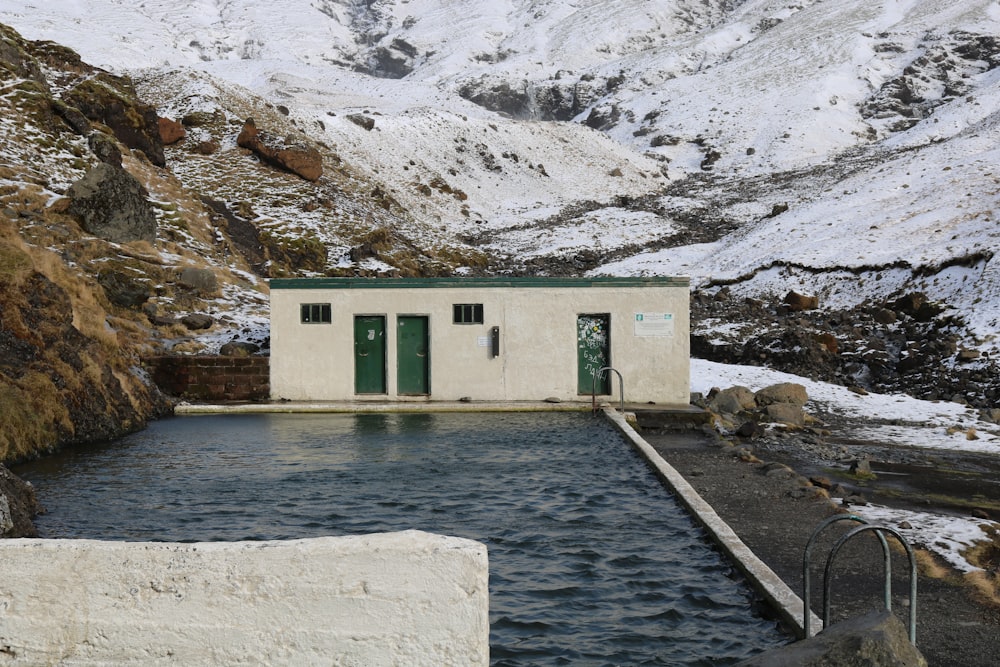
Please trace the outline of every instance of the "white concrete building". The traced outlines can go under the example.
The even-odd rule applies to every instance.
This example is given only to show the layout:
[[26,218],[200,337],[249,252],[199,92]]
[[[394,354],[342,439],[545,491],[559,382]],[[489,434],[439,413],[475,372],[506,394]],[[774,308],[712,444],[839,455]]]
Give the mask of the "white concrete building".
[[620,373],[626,401],[687,406],[689,399],[689,282],[687,278],[464,278],[386,279],[341,278],[275,279],[271,281],[271,342],[270,375],[272,398],[300,401],[456,401],[530,401],[556,398],[565,401],[589,400],[596,385],[596,394],[620,399],[618,374],[607,370],[594,380],[597,371],[608,366]]

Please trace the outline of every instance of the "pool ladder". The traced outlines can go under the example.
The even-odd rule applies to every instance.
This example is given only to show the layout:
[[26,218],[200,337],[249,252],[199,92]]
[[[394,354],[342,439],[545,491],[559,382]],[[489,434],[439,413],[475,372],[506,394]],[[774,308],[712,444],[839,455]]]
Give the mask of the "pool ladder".
[[803,628],[805,640],[810,637],[810,605],[811,585],[809,567],[812,548],[817,537],[825,528],[839,521],[853,521],[861,524],[842,535],[832,547],[827,559],[824,572],[823,607],[823,627],[829,627],[831,612],[831,573],[834,560],[841,547],[858,534],[865,532],[874,532],[878,538],[882,548],[884,560],[884,604],[887,611],[892,611],[891,588],[891,562],[889,546],[885,536],[886,532],[895,537],[903,547],[908,557],[910,569],[909,612],[909,641],[916,646],[917,580],[916,562],[913,550],[899,532],[890,527],[870,524],[864,519],[856,515],[835,515],[823,521],[815,530],[806,545],[803,556],[803,597],[804,607]]
[[596,412],[597,408],[596,401],[596,386],[598,379],[604,375],[605,371],[611,371],[617,374],[619,382],[620,408],[620,412],[624,415],[624,400],[623,381],[622,374],[615,368],[608,366],[600,368],[593,376],[592,383],[592,411]]

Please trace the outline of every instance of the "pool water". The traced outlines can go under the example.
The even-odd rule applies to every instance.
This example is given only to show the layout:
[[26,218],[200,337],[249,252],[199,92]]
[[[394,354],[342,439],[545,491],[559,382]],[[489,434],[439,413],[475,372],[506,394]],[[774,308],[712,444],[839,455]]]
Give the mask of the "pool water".
[[788,641],[773,622],[757,616],[755,597],[610,423],[585,413],[422,414],[189,416],[166,419],[120,441],[68,451],[15,469],[33,484],[48,513],[36,520],[41,536],[124,540],[201,541],[270,540],[414,529],[481,540],[489,549],[492,665],[726,665]]

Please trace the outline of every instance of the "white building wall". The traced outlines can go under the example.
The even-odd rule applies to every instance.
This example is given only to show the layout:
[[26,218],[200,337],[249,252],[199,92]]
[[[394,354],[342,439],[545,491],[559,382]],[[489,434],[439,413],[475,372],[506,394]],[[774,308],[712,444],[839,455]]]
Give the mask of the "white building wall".
[[[304,400],[416,400],[396,393],[396,318],[400,315],[422,315],[428,317],[430,336],[430,396],[418,400],[479,400],[502,401],[557,399],[566,401],[589,400],[589,395],[578,392],[577,317],[582,314],[610,313],[610,364],[623,375],[626,400],[685,406],[689,400],[689,299],[687,280],[644,283],[636,280],[567,281],[534,279],[522,286],[518,281],[488,281],[430,280],[423,286],[415,281],[402,281],[399,287],[367,287],[365,280],[343,281],[318,279],[271,282],[271,390],[273,399]],[[355,395],[353,325],[355,315],[385,316],[387,393],[383,395]],[[672,336],[636,335],[636,313],[670,313],[674,319]],[[453,324],[452,306],[461,303],[483,303],[484,323],[475,325]],[[301,324],[299,307],[304,303],[331,303],[331,324]],[[488,342],[492,327],[500,328],[500,356],[493,359]],[[619,398],[617,376],[612,376],[612,396]]]
[[0,540],[0,662],[4,665],[345,665],[489,665],[489,648],[487,555],[485,546],[471,540],[409,532],[271,542],[201,543],[127,543],[84,540]]

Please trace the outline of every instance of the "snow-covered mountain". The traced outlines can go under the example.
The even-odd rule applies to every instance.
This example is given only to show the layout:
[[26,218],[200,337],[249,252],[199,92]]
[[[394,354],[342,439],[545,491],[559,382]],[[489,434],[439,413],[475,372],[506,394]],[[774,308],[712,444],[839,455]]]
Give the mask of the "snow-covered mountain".
[[[927,359],[919,395],[962,396],[981,406],[1000,401],[995,361],[1000,355],[1000,161],[1000,1],[944,0],[510,0],[489,3],[470,0],[62,0],[4,0],[0,20],[31,40],[51,40],[76,50],[85,62],[132,77],[137,89],[166,118],[206,112],[235,128],[219,148],[233,153],[239,125],[249,115],[276,132],[300,135],[323,148],[327,171],[319,183],[218,178],[219,157],[199,157],[190,148],[218,131],[192,126],[184,143],[167,149],[167,169],[194,192],[232,206],[247,201],[255,227],[275,236],[317,238],[327,249],[326,271],[382,271],[428,253],[448,271],[692,276],[696,299],[695,333],[705,349],[732,359],[752,336],[793,327],[837,339],[837,361],[793,361],[795,345],[761,339],[751,362],[781,363],[846,384],[905,388],[904,370],[881,382],[868,359],[874,353],[881,365]],[[872,321],[875,313],[914,291],[936,303],[934,326]],[[789,290],[819,296],[820,310],[802,315],[779,304]],[[410,250],[410,255],[370,252],[373,229]],[[930,388],[972,376],[970,387]],[[931,350],[923,337],[948,340]]]

